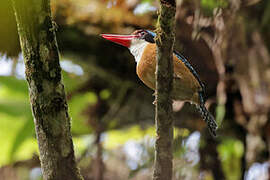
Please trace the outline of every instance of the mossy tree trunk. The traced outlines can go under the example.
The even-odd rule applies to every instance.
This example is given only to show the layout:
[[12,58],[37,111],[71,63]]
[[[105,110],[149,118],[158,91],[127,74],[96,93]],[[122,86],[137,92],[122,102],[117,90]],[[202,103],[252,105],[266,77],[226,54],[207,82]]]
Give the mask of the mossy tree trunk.
[[39,146],[41,166],[43,174],[43,178],[46,180],[78,180],[82,178],[76,166],[72,140],[70,130],[70,118],[68,114],[68,108],[65,94],[64,87],[61,81],[61,70],[59,62],[59,57],[57,43],[55,35],[55,27],[52,22],[51,17],[50,4],[50,0],[12,0],[16,18],[21,46],[24,57],[26,78],[29,86],[30,98],[35,125],[35,128]]
[[157,56],[156,79],[156,113],[155,117],[156,127],[156,131],[157,137],[155,147],[155,165],[154,169],[153,180],[172,180],[173,156],[173,126],[172,107],[172,103],[171,94],[173,87],[173,47],[175,36],[175,20],[176,4],[175,0],[160,0],[160,12],[157,30],[157,36],[156,40],[157,48]]

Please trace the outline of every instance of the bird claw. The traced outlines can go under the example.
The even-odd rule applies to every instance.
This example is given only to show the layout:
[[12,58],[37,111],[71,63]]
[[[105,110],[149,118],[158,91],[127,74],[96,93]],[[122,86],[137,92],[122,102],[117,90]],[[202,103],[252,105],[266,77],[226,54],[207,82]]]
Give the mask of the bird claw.
[[157,101],[156,98],[157,92],[156,91],[151,95],[155,97],[155,99],[152,104],[155,105],[157,105]]

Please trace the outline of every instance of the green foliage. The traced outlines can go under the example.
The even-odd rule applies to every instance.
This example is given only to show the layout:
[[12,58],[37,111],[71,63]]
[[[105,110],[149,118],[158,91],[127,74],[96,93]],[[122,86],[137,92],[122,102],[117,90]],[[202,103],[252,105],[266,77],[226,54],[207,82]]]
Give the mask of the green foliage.
[[100,95],[101,99],[105,100],[109,98],[111,96],[111,92],[107,89],[105,89],[101,91],[99,97]]
[[216,120],[218,124],[219,127],[221,125],[226,113],[226,110],[225,105],[218,105],[216,108]]
[[[125,0],[110,1],[116,4],[106,9],[108,1],[68,0],[58,0],[51,3],[58,5],[52,7],[55,14],[55,20],[59,25],[57,38],[62,55],[66,58],[70,56],[73,62],[79,63],[84,70],[84,74],[80,76],[62,70],[62,75],[68,97],[69,110],[72,121],[72,130],[76,153],[79,158],[88,147],[86,162],[90,162],[95,151],[95,133],[89,122],[91,118],[88,111],[97,103],[99,97],[108,107],[109,113],[100,122],[105,134],[104,143],[105,165],[109,164],[108,158],[112,157],[110,153],[117,148],[117,158],[126,156],[118,151],[119,147],[132,140],[142,144],[147,156],[143,162],[130,172],[130,177],[134,177],[141,172],[146,169],[151,169],[153,162],[153,146],[141,143],[148,135],[152,139],[155,135],[154,126],[143,129],[137,123],[144,125],[153,120],[149,109],[155,109],[151,104],[151,100],[144,99],[143,93],[148,93],[145,88],[139,88],[135,71],[135,64],[126,50],[105,41],[101,41],[97,34],[102,33],[112,33],[127,34],[137,28],[153,29],[156,19],[156,12],[134,17],[134,9]],[[28,87],[26,81],[9,76],[0,76],[0,161],[0,166],[20,160],[30,159],[34,153],[38,153],[37,144],[34,133],[33,119],[29,102]],[[243,27],[246,32],[247,40],[246,45],[252,49],[254,44],[250,41],[253,37],[252,33],[256,31],[262,33],[262,39],[269,44],[270,1],[260,1],[255,4],[247,6],[244,5],[236,16],[244,20]],[[240,179],[241,159],[244,154],[243,144],[234,137],[227,139],[224,133],[217,140],[219,157],[226,179]],[[1,1],[0,6],[0,54],[4,52],[9,56],[16,56],[19,51],[18,37],[14,35],[17,31],[16,24],[12,20],[11,13],[7,13],[7,1]],[[180,174],[197,174],[188,172],[190,167],[199,172],[198,164],[191,167],[183,157],[187,154],[188,150],[184,145],[183,141],[190,133],[189,129],[174,129],[174,157],[175,171]],[[184,40],[188,53],[194,58],[205,50],[205,45],[200,46],[200,42],[190,41],[187,31],[187,26],[180,21],[181,27],[176,30],[179,34],[177,41]],[[215,8],[228,8],[229,0],[200,0],[200,12],[207,16],[212,16]],[[188,114],[188,118],[194,119],[187,120],[181,117],[185,126],[193,130],[200,129],[202,124],[193,117],[183,107],[182,112]],[[202,72],[209,70],[203,66],[199,73],[206,74],[202,79],[213,83],[210,87],[209,96],[214,97],[215,88],[210,73]],[[216,118],[219,125],[223,122],[227,110],[225,106],[216,106]],[[185,5],[176,11],[182,10],[188,17],[193,14],[194,6],[187,6]],[[156,0],[142,0],[138,3],[145,5],[157,6]],[[202,148],[209,149],[209,141],[202,136],[200,144]],[[96,87],[92,84],[87,84],[90,78],[98,77],[100,81]],[[207,62],[212,59],[204,59],[208,54],[206,50],[197,62]],[[127,115],[133,116],[133,111],[139,115],[135,121],[127,119]],[[204,173],[204,179],[213,179],[210,171]],[[141,103],[150,104],[146,109],[137,108]],[[136,101],[131,99],[133,91],[137,93],[136,98],[141,100]],[[205,30],[214,36],[211,27]],[[210,68],[215,69],[215,64],[207,63]],[[187,4],[194,4],[195,1],[186,0]],[[92,88],[96,88],[100,91],[97,95]],[[133,83],[127,88],[127,82]],[[126,128],[126,118],[129,124]],[[183,13],[178,14],[181,18]],[[191,28],[192,24],[187,25]],[[106,82],[104,86],[102,81]],[[200,154],[204,156],[209,154]]]
[[31,116],[30,106],[24,101],[20,100],[16,100],[9,98],[1,99],[0,100],[0,111],[10,115],[13,116],[29,115],[30,114]]
[[240,140],[232,139],[226,139],[219,145],[218,145],[217,149],[222,163],[222,167],[225,173],[226,179],[231,180],[236,180],[240,179],[241,175],[241,159],[244,153],[244,147],[241,141]]
[[[112,149],[124,144],[125,143],[129,140],[140,140],[146,135],[151,136],[149,137],[154,137],[155,133],[155,129],[154,127],[150,127],[146,129],[141,129],[139,126],[135,125],[131,127],[126,129],[120,130],[112,130],[107,133],[108,136],[106,142],[105,146],[109,149]],[[122,135],[125,134],[124,136]]]
[[18,117],[14,118],[14,116],[10,115],[0,112],[0,119],[1,117],[0,124],[0,142],[1,146],[0,151],[1,154],[0,159],[0,165],[6,164],[6,163],[10,162],[9,156],[8,156],[10,153],[10,149],[14,141],[16,134],[16,132],[18,132],[23,123],[24,118],[22,117]]
[[182,143],[184,139],[184,138],[188,137],[189,134],[190,136],[190,132],[186,129],[180,129],[175,127],[174,129],[174,133],[173,150],[173,155],[176,157],[181,157],[186,151],[186,150]]
[[88,117],[82,112],[85,110],[88,105],[95,104],[97,100],[97,98],[96,94],[92,92],[89,92],[84,94],[79,94],[75,96],[73,96],[71,100],[68,102],[70,115],[72,118],[72,133],[79,135],[91,133],[91,128],[89,124],[87,124]]
[[[37,153],[37,143],[34,134],[34,125],[29,100],[28,89],[26,81],[21,79],[18,79],[12,76],[0,76],[0,118],[1,116],[0,125],[0,137],[3,142],[0,142],[4,148],[0,148],[1,157],[0,160],[0,165],[19,160],[28,159],[32,157],[33,153]],[[88,106],[97,102],[97,96],[94,92],[89,92],[84,94],[75,96],[69,102],[69,111],[71,112],[72,122],[72,129],[73,133],[78,135],[91,133],[91,129],[87,123],[87,117],[83,115],[83,111]],[[83,77],[77,76],[73,74],[63,71],[63,77],[65,82],[66,88],[69,92],[75,90],[82,82]],[[108,98],[111,94],[107,89],[101,92],[104,99]]]
[[[5,128],[9,128],[14,129],[10,132],[12,132],[11,140],[8,141],[7,150],[0,153],[5,155],[6,159],[0,160],[0,164],[5,163],[9,161],[12,161],[15,155],[19,148],[28,138],[32,136],[34,132],[33,129],[33,123],[31,111],[29,102],[27,85],[25,80],[19,80],[14,77],[6,76],[0,76],[0,113],[5,116],[10,118],[2,119],[1,117],[1,122],[6,121],[4,120],[9,120],[9,125],[5,126],[6,125],[0,126],[0,130],[1,132],[5,131]],[[29,158],[29,156],[24,156],[25,158]]]
[[77,89],[75,88],[79,88],[78,87],[83,81],[83,77],[78,76],[74,74],[66,72],[67,71],[62,71],[62,75],[64,84],[65,85],[65,89],[67,92],[71,92],[75,90]]
[[14,13],[12,8],[12,4],[10,0],[1,0],[0,3],[0,40],[1,38],[0,45],[0,54],[5,54],[9,57],[17,57],[20,51],[20,45],[19,40],[16,23]]
[[27,84],[25,80],[20,80],[14,77],[10,76],[0,76],[0,85],[1,89],[0,89],[2,93],[4,93],[3,90],[7,94],[2,94],[2,96],[6,96],[15,97],[13,96],[19,97],[17,96],[24,97],[28,97],[27,92],[28,94],[28,89]]
[[[13,161],[15,155],[18,150],[23,143],[28,139],[34,135],[34,123],[32,117],[33,116],[29,116],[25,121],[24,119],[24,123],[20,129],[18,130],[11,147],[9,156],[11,161]],[[36,142],[35,143],[36,145]]]
[[224,0],[201,0],[201,4],[202,10],[205,15],[211,16],[213,14],[213,10],[216,8],[224,8],[228,6],[228,1]]

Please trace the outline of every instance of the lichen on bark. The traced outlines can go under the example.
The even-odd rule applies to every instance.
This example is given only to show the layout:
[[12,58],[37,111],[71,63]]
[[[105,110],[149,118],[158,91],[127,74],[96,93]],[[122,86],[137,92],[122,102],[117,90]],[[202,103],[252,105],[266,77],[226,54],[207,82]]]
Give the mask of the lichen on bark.
[[156,131],[157,137],[155,147],[155,165],[154,169],[153,180],[172,180],[172,169],[173,165],[172,162],[173,156],[172,152],[173,140],[173,128],[172,105],[172,101],[171,94],[173,87],[173,61],[172,57],[173,53],[173,47],[175,36],[175,19],[176,5],[175,0],[160,0],[160,13],[158,21],[156,42],[157,46],[157,56],[156,79],[156,115],[155,113]]
[[26,78],[29,86],[30,101],[34,118],[36,134],[38,141],[41,165],[44,180],[78,180],[82,179],[75,162],[73,146],[70,130],[70,118],[68,114],[68,109],[64,87],[61,81],[61,68],[59,62],[59,57],[57,43],[55,36],[55,29],[51,19],[50,0],[12,0],[16,18],[20,41],[24,58]]

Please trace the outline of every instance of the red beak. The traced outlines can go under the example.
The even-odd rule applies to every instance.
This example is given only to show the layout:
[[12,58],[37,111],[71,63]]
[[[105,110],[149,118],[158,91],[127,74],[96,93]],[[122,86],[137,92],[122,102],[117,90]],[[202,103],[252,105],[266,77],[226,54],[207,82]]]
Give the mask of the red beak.
[[137,36],[135,35],[121,35],[105,34],[101,34],[102,37],[113,42],[121,45],[126,47],[130,47],[130,46],[132,39],[133,39]]

